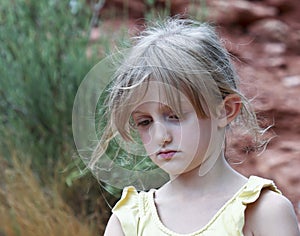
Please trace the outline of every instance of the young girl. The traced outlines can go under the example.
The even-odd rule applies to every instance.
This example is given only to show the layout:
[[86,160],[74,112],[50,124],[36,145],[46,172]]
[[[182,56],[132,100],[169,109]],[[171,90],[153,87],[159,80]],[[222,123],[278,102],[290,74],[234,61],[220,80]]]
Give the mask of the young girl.
[[[225,130],[231,128],[233,122],[248,130],[252,134],[258,148],[266,144],[258,138],[262,132],[257,123],[255,115],[252,111],[247,100],[237,88],[238,79],[228,54],[222,45],[213,28],[207,24],[190,20],[176,19],[169,19],[164,22],[148,28],[137,39],[137,43],[129,50],[122,64],[114,75],[114,79],[110,85],[109,95],[106,101],[109,117],[103,136],[94,152],[90,167],[95,168],[107,149],[109,141],[119,135],[130,144],[138,146],[137,136],[139,137],[149,157],[156,165],[169,175],[169,180],[159,188],[139,192],[132,185],[124,188],[122,197],[112,210],[113,213],[107,225],[105,236],[129,235],[157,236],[172,235],[235,236],[239,235],[264,236],[293,236],[300,235],[292,205],[280,192],[271,180],[253,176],[248,179],[235,171],[227,164],[224,154]],[[161,175],[151,175],[150,182],[161,181]],[[139,170],[146,176],[148,171]]]

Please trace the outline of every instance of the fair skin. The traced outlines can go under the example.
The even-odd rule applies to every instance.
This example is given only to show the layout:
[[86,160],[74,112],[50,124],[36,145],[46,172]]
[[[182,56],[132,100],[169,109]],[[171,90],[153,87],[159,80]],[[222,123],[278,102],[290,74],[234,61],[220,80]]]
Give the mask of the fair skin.
[[[212,130],[221,131],[239,114],[241,104],[238,95],[229,95],[224,100],[224,109],[216,119],[199,119],[193,107],[186,98],[181,99],[183,113],[183,117],[176,116],[168,106],[160,102],[161,97],[156,89],[151,89],[135,109],[132,115],[146,150],[151,160],[168,173],[171,180],[155,192],[155,202],[159,216],[163,224],[174,232],[185,234],[194,232],[205,226],[209,221],[226,202],[246,183],[247,179],[236,172],[227,164],[222,151],[216,153],[207,150],[212,137],[217,134]],[[281,195],[265,189],[258,201],[248,206],[245,215],[244,236],[275,236],[280,235],[299,236],[295,214],[289,201]],[[105,236],[113,236],[124,235],[118,218],[113,214],[106,227]],[[213,157],[213,155],[218,155],[212,163],[207,173],[202,176],[198,175],[203,161]]]

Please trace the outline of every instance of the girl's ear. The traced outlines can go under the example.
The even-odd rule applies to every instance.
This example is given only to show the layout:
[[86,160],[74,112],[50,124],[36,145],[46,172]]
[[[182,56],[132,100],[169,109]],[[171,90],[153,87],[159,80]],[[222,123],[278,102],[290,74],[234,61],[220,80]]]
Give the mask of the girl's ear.
[[220,128],[224,128],[225,127],[237,117],[241,109],[241,107],[242,105],[240,96],[236,94],[230,94],[225,97],[222,103],[222,106],[219,117],[218,118],[218,124]]

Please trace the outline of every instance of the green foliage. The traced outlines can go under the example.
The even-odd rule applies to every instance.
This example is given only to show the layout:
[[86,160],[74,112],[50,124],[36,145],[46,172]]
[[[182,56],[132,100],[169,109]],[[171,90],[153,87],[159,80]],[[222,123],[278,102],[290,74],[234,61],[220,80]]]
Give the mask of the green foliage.
[[209,13],[209,9],[207,4],[207,0],[191,0],[190,3],[190,9],[189,14],[195,18],[196,20],[204,22],[208,20]]
[[71,121],[73,102],[78,86],[91,66],[95,63],[94,56],[87,58],[86,53],[90,15],[87,8],[82,8],[79,0],[74,8],[69,5],[69,1],[47,0],[17,0],[13,1],[2,1],[0,11],[0,66],[0,151],[2,156],[9,158],[11,150],[17,149],[25,154],[32,157],[32,163],[36,169],[48,172],[59,161],[68,163],[74,150],[72,135]]
[[151,21],[154,19],[162,19],[166,17],[166,16],[170,16],[171,12],[171,0],[167,0],[165,1],[165,5],[163,8],[159,8],[154,5],[159,1],[155,0],[146,0],[146,3],[148,10],[145,14],[145,17],[146,21]]

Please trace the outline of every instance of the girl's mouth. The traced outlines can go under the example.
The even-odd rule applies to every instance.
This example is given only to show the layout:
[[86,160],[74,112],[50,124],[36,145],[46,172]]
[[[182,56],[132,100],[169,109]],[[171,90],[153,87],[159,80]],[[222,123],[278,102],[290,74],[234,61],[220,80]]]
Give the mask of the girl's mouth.
[[162,159],[169,160],[173,158],[173,157],[177,152],[178,151],[170,150],[165,150],[167,151],[162,151],[158,152],[157,156]]

